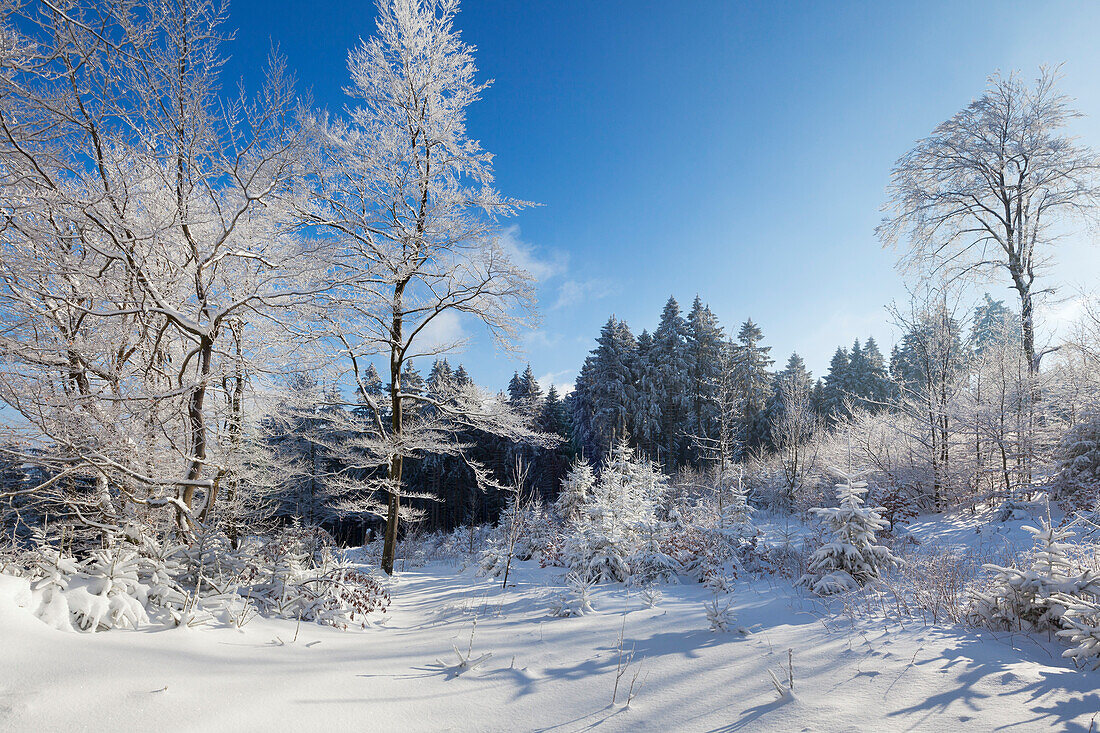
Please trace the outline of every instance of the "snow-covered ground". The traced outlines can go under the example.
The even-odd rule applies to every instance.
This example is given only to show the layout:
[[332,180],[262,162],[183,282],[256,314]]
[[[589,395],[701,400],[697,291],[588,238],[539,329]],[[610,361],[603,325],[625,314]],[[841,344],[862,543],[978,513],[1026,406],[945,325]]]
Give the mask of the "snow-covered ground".
[[[1060,658],[1061,645],[1024,636],[850,618],[836,601],[829,607],[780,580],[738,581],[732,597],[739,622],[750,634],[710,632],[703,606],[713,595],[696,583],[662,586],[663,599],[648,609],[637,591],[616,584],[597,588],[593,598],[596,614],[558,619],[547,613],[548,598],[562,583],[562,571],[519,562],[510,589],[451,564],[437,563],[397,574],[391,590],[393,601],[384,623],[354,633],[280,620],[254,619],[242,629],[216,628],[68,633],[49,628],[16,604],[22,581],[0,575],[0,731],[142,730],[175,731],[321,730],[470,731],[685,730],[689,731],[1046,730],[1090,731],[1100,724],[1100,674],[1076,671]],[[950,521],[918,520],[913,532],[946,544],[972,542],[981,523],[963,518]],[[789,657],[793,662],[794,695],[779,700],[769,672],[786,682]],[[480,667],[456,670],[454,644],[465,655],[472,646],[472,658],[492,654]],[[618,703],[611,705],[620,659],[620,633],[625,658],[634,657],[619,680]],[[1010,523],[994,534],[1014,542],[1019,528]],[[634,699],[625,705],[632,681]]]

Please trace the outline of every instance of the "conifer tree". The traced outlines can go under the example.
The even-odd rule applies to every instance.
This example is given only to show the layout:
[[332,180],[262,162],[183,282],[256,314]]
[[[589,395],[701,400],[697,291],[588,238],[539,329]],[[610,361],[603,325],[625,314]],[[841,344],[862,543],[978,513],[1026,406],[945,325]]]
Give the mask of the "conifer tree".
[[643,331],[638,340],[633,376],[635,401],[631,408],[632,417],[631,432],[636,445],[644,454],[651,457],[656,455],[661,440],[660,383],[659,365],[654,361],[655,353],[654,340],[647,331]]
[[688,425],[691,434],[703,438],[713,438],[717,427],[714,390],[719,379],[718,370],[725,339],[722,329],[712,311],[696,296],[687,318],[688,385],[690,390],[691,408]]
[[595,441],[593,458],[605,455],[614,437],[629,430],[632,422],[629,410],[635,399],[632,370],[636,349],[635,340],[626,323],[611,316],[601,331],[594,354],[593,377],[591,388],[592,414],[592,430]]
[[676,299],[670,296],[663,309],[658,327],[654,333],[653,357],[652,361],[657,371],[657,395],[660,418],[658,457],[666,470],[672,471],[679,467],[686,458],[686,435],[688,431],[691,407],[688,381],[689,375],[689,365],[687,352],[688,330]]
[[826,374],[823,391],[824,409],[825,415],[829,420],[834,420],[843,415],[845,402],[850,387],[849,378],[849,355],[845,349],[838,347],[831,360],[828,374]]
[[774,362],[769,356],[770,348],[759,345],[763,337],[761,329],[749,318],[742,326],[738,334],[738,342],[736,346],[736,359],[739,385],[743,399],[741,432],[743,444],[747,447],[756,447],[763,444],[766,434],[765,412],[772,388],[772,377],[769,369]]
[[567,397],[573,442],[577,453],[589,459],[597,454],[597,442],[594,424],[595,405],[594,401],[595,377],[595,356],[589,355],[585,360],[575,382],[573,391]]
[[836,490],[838,506],[811,510],[818,516],[823,518],[833,532],[833,539],[814,552],[809,560],[807,573],[800,578],[799,584],[810,587],[816,595],[828,595],[853,590],[881,576],[883,572],[897,565],[898,561],[887,547],[877,544],[875,533],[888,525],[876,509],[864,506],[863,497],[867,490],[867,483],[860,478],[866,473],[849,474],[835,469],[830,470],[838,479]]

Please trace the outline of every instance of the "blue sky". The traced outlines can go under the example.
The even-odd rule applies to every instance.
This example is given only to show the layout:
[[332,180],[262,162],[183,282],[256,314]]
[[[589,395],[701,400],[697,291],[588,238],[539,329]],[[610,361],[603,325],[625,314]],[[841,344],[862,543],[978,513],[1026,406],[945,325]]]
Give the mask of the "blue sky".
[[[881,250],[873,234],[891,164],[916,141],[982,91],[985,78],[996,69],[1019,69],[1031,77],[1040,64],[1065,63],[1062,87],[1088,116],[1074,129],[1086,142],[1100,147],[1100,4],[1047,2],[789,3],[466,0],[458,24],[466,40],[476,45],[482,76],[496,81],[470,113],[469,130],[496,158],[497,182],[504,194],[542,203],[511,221],[508,235],[540,277],[541,328],[525,338],[525,353],[516,359],[494,351],[471,323],[450,323],[475,338],[468,350],[450,361],[464,361],[477,381],[498,388],[528,359],[539,376],[569,384],[609,313],[625,319],[636,332],[653,327],[670,293],[687,309],[697,292],[732,332],[749,316],[759,323],[778,363],[796,349],[819,377],[837,345],[873,334],[885,349],[894,339],[884,305],[905,295],[893,267],[895,253]],[[372,2],[235,0],[229,25],[238,30],[226,74],[252,84],[273,41],[320,107],[343,107],[347,50],[375,28]],[[1100,277],[1100,253],[1078,236],[1064,243],[1054,277],[1069,295]],[[1010,296],[1001,284],[994,284],[994,297]]]

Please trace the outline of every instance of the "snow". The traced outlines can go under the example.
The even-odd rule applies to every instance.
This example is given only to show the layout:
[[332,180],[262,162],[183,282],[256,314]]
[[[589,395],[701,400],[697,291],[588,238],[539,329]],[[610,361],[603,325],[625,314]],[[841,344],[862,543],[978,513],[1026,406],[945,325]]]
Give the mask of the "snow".
[[[606,583],[591,590],[592,614],[554,618],[548,609],[564,583],[564,571],[517,561],[511,588],[446,562],[403,571],[394,576],[386,622],[361,631],[343,631],[313,624],[258,618],[239,629],[216,627],[79,634],[51,629],[19,605],[29,598],[26,580],[0,575],[0,730],[123,730],[390,729],[404,731],[577,731],[582,730],[817,731],[994,729],[1087,731],[1100,708],[1097,673],[1079,672],[1059,656],[1064,646],[1041,637],[850,617],[839,600],[820,600],[777,579],[738,579],[728,601],[744,633],[712,633],[705,609],[716,595],[698,583],[667,584],[652,609],[645,590]],[[793,663],[794,690],[780,699],[771,678],[788,681],[788,649]],[[611,705],[617,672],[633,651],[632,661],[620,679],[618,703]],[[625,690],[634,679],[634,698],[627,707]],[[455,651],[471,665],[460,669]]]

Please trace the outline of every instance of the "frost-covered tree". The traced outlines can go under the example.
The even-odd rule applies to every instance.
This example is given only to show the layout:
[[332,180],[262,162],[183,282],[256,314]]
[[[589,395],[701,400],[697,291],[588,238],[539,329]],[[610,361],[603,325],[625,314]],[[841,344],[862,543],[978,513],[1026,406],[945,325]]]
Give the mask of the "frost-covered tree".
[[657,456],[667,470],[676,470],[686,458],[686,436],[689,432],[689,420],[691,412],[689,384],[688,328],[675,298],[670,296],[663,309],[658,326],[654,333],[653,354],[652,362],[657,367],[657,390],[660,413],[660,428],[661,444]]
[[631,433],[639,449],[647,455],[655,456],[661,444],[661,396],[660,365],[656,362],[653,337],[644,330],[638,339],[633,371],[634,393],[635,399],[630,411],[632,416]]
[[326,285],[324,256],[300,234],[295,213],[304,195],[300,179],[312,169],[308,141],[296,119],[297,101],[280,59],[273,59],[259,95],[222,96],[219,77],[227,39],[225,5],[205,0],[120,2],[66,2],[63,10],[45,4],[10,4],[4,7],[4,66],[0,81],[0,197],[6,202],[0,244],[0,310],[2,314],[0,398],[15,413],[24,445],[38,445],[35,460],[52,474],[40,488],[90,522],[109,527],[174,512],[178,532],[189,535],[199,523],[214,522],[223,498],[245,488],[249,385],[256,386],[261,364],[289,346],[295,325]]
[[958,441],[957,406],[960,393],[965,385],[966,354],[959,323],[955,315],[957,304],[944,290],[934,290],[915,297],[908,312],[894,311],[895,320],[904,333],[901,343],[894,353],[891,365],[891,371],[899,392],[897,408],[912,419],[919,429],[912,437],[922,445],[931,474],[928,488],[932,505],[936,508],[942,507],[951,477],[952,446]]
[[1100,413],[1094,412],[1086,415],[1064,435],[1055,453],[1056,465],[1056,472],[1054,480],[1054,493],[1057,498],[1086,505],[1082,508],[1092,509],[1100,504]]
[[795,361],[796,354],[789,363],[787,368],[777,379],[775,400],[777,404],[771,426],[772,443],[779,459],[784,486],[783,502],[788,508],[792,508],[800,491],[816,466],[817,452],[814,440],[821,427],[821,420],[813,408],[811,383],[800,360]]
[[595,475],[589,463],[582,458],[577,457],[562,483],[555,506],[555,510],[559,518],[564,522],[576,521],[581,515],[587,503],[593,495],[596,483]]
[[633,366],[636,355],[636,342],[627,324],[612,315],[602,329],[593,356],[592,382],[589,396],[592,404],[592,428],[595,447],[594,459],[604,456],[614,440],[628,432],[632,423],[630,410],[635,401],[635,390],[633,378]]
[[1026,418],[1021,426],[1021,484],[1031,484],[1038,432],[1044,421],[1037,411],[1041,396],[1040,361],[1050,350],[1037,343],[1037,315],[1041,299],[1055,289],[1041,279],[1052,263],[1054,246],[1069,225],[1093,219],[1100,186],[1100,156],[1071,136],[1068,127],[1081,115],[1056,88],[1058,69],[1041,68],[1035,83],[1029,85],[1016,73],[992,75],[982,95],[940,125],[895,164],[885,209],[889,212],[877,231],[884,244],[903,247],[900,268],[918,277],[970,278],[978,274],[1003,278],[1019,297],[1020,347],[1028,382],[1024,397]]
[[835,420],[846,413],[845,401],[850,390],[849,365],[849,355],[846,349],[838,347],[831,360],[828,372],[824,379],[822,395],[824,414],[831,420]]
[[529,363],[522,374],[515,373],[508,387],[509,398],[514,405],[533,414],[538,413],[541,409],[543,397],[542,390]]
[[1035,541],[1030,563],[1026,568],[1006,567],[990,564],[983,566],[995,574],[989,588],[975,594],[971,611],[972,620],[995,629],[1035,630],[1044,631],[1062,628],[1061,619],[1066,607],[1059,596],[1076,596],[1095,581],[1095,575],[1078,573],[1066,555],[1071,546],[1066,541],[1072,534],[1072,530],[1054,527],[1049,520],[1042,519],[1039,528],[1025,527],[1033,536]]
[[[321,120],[317,122],[318,144],[326,166],[311,199],[308,220],[328,235],[339,253],[340,286],[333,291],[333,309],[326,314],[328,339],[341,347],[354,377],[362,372],[363,363],[379,356],[385,359],[390,378],[385,409],[357,383],[360,398],[372,406],[374,441],[368,448],[387,471],[382,487],[388,496],[382,568],[392,573],[403,485],[402,472],[406,456],[459,450],[456,441],[443,438],[438,424],[414,434],[405,418],[408,408],[430,403],[443,417],[516,437],[515,424],[504,425],[499,402],[475,398],[468,390],[462,399],[448,404],[408,389],[402,379],[407,361],[419,355],[440,354],[459,345],[426,338],[431,329],[447,319],[467,319],[484,326],[499,345],[508,347],[529,319],[534,300],[531,276],[511,260],[499,241],[496,219],[513,214],[524,203],[501,196],[493,186],[491,157],[466,130],[466,112],[488,85],[478,80],[472,47],[463,41],[455,28],[458,0],[383,0],[379,3],[376,33],[349,53],[350,93],[356,101],[347,120]],[[485,471],[476,470],[480,481],[492,480]]]
[[1056,90],[1057,70],[1043,68],[1032,86],[1015,74],[993,74],[981,96],[940,125],[895,164],[886,208],[889,214],[877,231],[884,243],[906,247],[901,265],[924,272],[1003,273],[1020,296],[1022,347],[1030,374],[1037,375],[1042,354],[1035,345],[1035,280],[1049,264],[1057,229],[1068,218],[1089,215],[1098,193],[1097,178],[1100,162],[1092,150],[1076,142],[1066,127],[1081,114],[1070,106],[1070,99]]
[[650,548],[649,541],[657,530],[655,523],[655,509],[658,499],[666,489],[664,477],[654,464],[647,460],[636,457],[625,439],[620,438],[612,447],[603,463],[595,486],[569,530],[564,553],[571,570],[588,579],[611,581],[626,581],[632,574],[631,561],[647,563],[646,568],[639,567],[639,571],[660,574],[661,553],[656,545]]
[[725,346],[725,337],[716,317],[708,306],[704,305],[697,295],[686,318],[687,332],[686,352],[688,364],[688,385],[691,409],[688,426],[691,435],[712,438],[716,435],[717,424],[714,394],[722,352]]
[[800,578],[799,583],[808,587],[817,595],[829,595],[853,590],[880,577],[883,573],[897,565],[898,561],[887,547],[877,544],[876,533],[888,525],[876,509],[864,506],[863,497],[867,491],[867,482],[862,480],[866,473],[849,474],[836,469],[829,469],[839,481],[836,485],[837,507],[813,508],[814,514],[823,519],[833,533],[833,538],[813,553],[808,562],[807,573]]
[[580,456],[592,457],[597,455],[598,448],[593,420],[595,407],[593,402],[595,359],[590,355],[585,358],[572,390],[566,398],[567,411],[570,419],[572,441],[575,450]]
[[741,429],[742,441],[746,447],[753,447],[762,445],[766,438],[765,413],[772,383],[770,368],[774,362],[769,355],[771,347],[761,346],[763,335],[761,329],[750,319],[741,325],[735,350],[739,388],[742,396],[742,422]]

